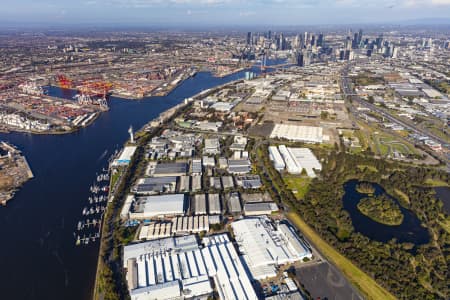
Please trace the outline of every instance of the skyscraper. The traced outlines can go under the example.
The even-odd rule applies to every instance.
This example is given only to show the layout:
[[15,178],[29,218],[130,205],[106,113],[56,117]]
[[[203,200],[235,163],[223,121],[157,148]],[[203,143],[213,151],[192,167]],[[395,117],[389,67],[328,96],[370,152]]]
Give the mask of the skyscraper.
[[358,41],[358,33],[355,33],[353,37],[352,44],[352,49],[354,49],[358,48],[359,44]]
[[346,40],[345,41],[344,46],[347,50],[351,49],[352,45],[352,41],[350,36],[347,36]]
[[392,58],[397,58],[398,56],[398,47],[396,47],[392,46],[393,49],[391,55],[392,53]]
[[317,46],[322,47],[323,47],[323,33],[320,33],[318,36],[317,42]]
[[302,52],[299,52],[297,55],[297,66],[303,67],[304,65],[304,56]]
[[285,50],[286,46],[286,43],[283,33],[280,33],[279,37],[278,46],[280,47],[277,47],[281,50]]
[[294,47],[292,48],[299,49],[301,45],[301,40],[299,35],[297,34],[294,39],[293,44],[292,46]]
[[316,41],[315,35],[312,35],[311,38],[311,43],[310,41],[311,46],[315,46],[316,44],[315,45]]
[[252,34],[253,33],[249,32],[247,34],[247,45],[251,45],[252,43]]
[[382,46],[383,38],[381,34],[380,36],[376,38],[376,44],[378,49],[380,49]]
[[357,42],[358,48],[361,43],[363,35],[363,32],[361,28],[358,33]]

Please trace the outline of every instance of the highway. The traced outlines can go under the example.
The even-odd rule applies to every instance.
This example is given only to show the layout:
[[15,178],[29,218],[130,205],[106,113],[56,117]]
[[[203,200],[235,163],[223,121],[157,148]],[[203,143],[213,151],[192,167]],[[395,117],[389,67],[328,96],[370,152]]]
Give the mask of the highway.
[[423,136],[427,136],[431,138],[440,143],[444,147],[448,149],[448,142],[441,138],[431,133],[406,122],[395,117],[379,107],[375,105],[363,100],[352,91],[350,80],[346,77],[348,70],[348,65],[342,74],[342,86],[345,96],[348,96],[351,100],[356,102],[365,107],[379,114],[390,121],[397,124],[402,126],[407,129],[415,133]]

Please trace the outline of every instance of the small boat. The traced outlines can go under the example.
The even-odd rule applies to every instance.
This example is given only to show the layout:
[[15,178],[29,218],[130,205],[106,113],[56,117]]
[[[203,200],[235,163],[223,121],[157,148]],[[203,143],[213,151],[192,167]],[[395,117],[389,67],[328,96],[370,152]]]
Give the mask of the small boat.
[[85,207],[82,212],[83,215],[86,215],[88,211],[86,207]]
[[79,221],[77,227],[78,231],[80,231],[83,227],[83,222],[81,221]]

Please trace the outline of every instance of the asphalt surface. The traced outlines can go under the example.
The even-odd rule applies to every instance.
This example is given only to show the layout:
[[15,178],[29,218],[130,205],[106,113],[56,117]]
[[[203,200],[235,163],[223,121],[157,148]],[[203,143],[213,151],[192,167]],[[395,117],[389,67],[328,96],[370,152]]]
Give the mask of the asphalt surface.
[[322,262],[320,263],[312,264],[300,267],[296,269],[296,277],[298,281],[302,283],[313,299],[319,299],[340,300],[363,299],[360,295],[355,292],[355,291],[341,273],[334,266],[327,262]]
[[417,134],[428,136],[432,138],[437,141],[443,145],[447,144],[448,142],[430,132],[421,129],[417,127],[407,123],[391,115],[375,105],[363,100],[355,94],[351,88],[351,84],[348,78],[344,77],[342,84],[344,91],[344,95],[351,97],[352,100],[357,102],[361,105],[366,107],[378,113],[390,121],[398,124],[412,131]]
[[[372,111],[376,112],[391,122],[400,125],[416,134],[429,137],[433,139],[441,144],[443,148],[448,148],[448,142],[432,133],[417,127],[411,124],[397,118],[375,105],[361,99],[353,90],[351,81],[346,77],[348,72],[348,66],[346,66],[341,74],[342,78],[342,82],[341,82],[343,90],[345,96],[349,97],[351,100],[356,102]],[[447,166],[445,171],[450,172],[450,156],[439,155],[440,159],[445,162]]]

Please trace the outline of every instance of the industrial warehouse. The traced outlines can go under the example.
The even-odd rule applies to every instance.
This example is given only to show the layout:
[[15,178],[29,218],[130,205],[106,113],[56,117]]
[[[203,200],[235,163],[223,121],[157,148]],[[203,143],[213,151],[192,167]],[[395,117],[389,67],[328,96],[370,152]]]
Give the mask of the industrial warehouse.
[[[131,299],[135,300],[166,299],[206,299],[210,297],[217,299],[261,299],[263,293],[267,300],[275,296],[303,299],[293,280],[282,274],[289,268],[298,268],[306,259],[313,259],[311,247],[285,221],[279,222],[281,214],[279,204],[264,187],[262,174],[255,172],[254,157],[249,155],[248,138],[240,134],[225,137],[212,133],[192,133],[185,136],[178,131],[167,129],[159,136],[153,137],[145,149],[147,161],[145,171],[132,183],[120,215],[125,224],[138,225],[131,243],[123,248],[123,263]],[[309,149],[280,146],[269,146],[270,159],[278,171],[315,177],[321,169],[321,164]],[[296,136],[293,140],[316,142],[324,140],[320,127],[285,127],[281,126],[278,133]],[[261,291],[259,284],[272,281],[270,291]],[[185,144],[188,150],[184,151],[180,144]]]
[[286,139],[292,141],[296,141],[310,143],[322,143],[323,141],[328,139],[328,137],[323,135],[323,130],[321,127],[307,126],[303,126],[283,124],[276,124],[273,129],[270,138],[275,138]]
[[278,223],[274,224],[266,217],[257,217],[255,218],[249,218],[236,221],[231,224],[239,250],[243,254],[243,258],[251,273],[254,279],[259,280],[278,276],[276,266],[294,263],[305,258],[312,259],[312,254],[306,243],[295,234],[290,226],[284,223]]
[[168,216],[183,215],[186,210],[186,203],[184,194],[171,194],[167,195],[150,196],[137,198],[135,202],[130,206],[129,217],[131,219],[151,219],[151,218]]
[[278,171],[282,171],[286,168],[287,172],[293,174],[301,174],[304,169],[308,176],[312,178],[316,177],[315,171],[321,171],[322,167],[320,163],[310,149],[306,148],[295,148],[289,147],[289,148],[284,145],[277,146],[279,147],[271,146],[268,148],[270,160],[272,161],[274,166]]
[[125,166],[129,164],[137,148],[136,146],[126,146],[120,154],[118,158],[113,162],[113,166]]
[[250,280],[234,248],[227,235],[222,234],[203,238],[201,248],[194,235],[163,239],[131,245],[124,247],[124,266],[130,294],[132,300],[151,299],[174,299],[193,298],[211,295],[214,290],[212,284],[213,283],[221,299],[243,299],[254,300],[258,299]]
[[[209,231],[207,215],[195,217],[178,217],[169,222],[153,222],[142,227],[139,237],[143,242],[133,244],[125,246],[123,252],[123,262],[130,294],[132,300],[153,299],[184,299],[201,298],[209,296],[216,292],[220,299],[258,299],[252,283],[256,280],[261,280],[278,277],[278,266],[294,264],[306,258],[311,260],[312,254],[309,245],[298,236],[290,225],[286,223],[273,222],[267,217],[262,216],[243,219],[231,223],[234,236],[242,257],[239,256],[228,234],[211,235],[203,238],[200,243],[196,235],[188,234],[196,231],[189,230],[188,226],[197,226],[197,229]],[[290,289],[295,291],[295,284],[290,282],[294,287]],[[199,225],[191,225],[200,222],[204,222]]]

